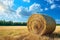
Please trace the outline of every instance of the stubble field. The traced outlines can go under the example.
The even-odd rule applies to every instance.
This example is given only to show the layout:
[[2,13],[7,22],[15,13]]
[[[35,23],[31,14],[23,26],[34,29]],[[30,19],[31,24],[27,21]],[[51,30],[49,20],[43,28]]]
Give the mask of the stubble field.
[[49,34],[41,36],[34,34],[30,33],[28,30],[27,26],[0,26],[0,40],[60,40],[60,26],[56,26],[56,27],[55,31],[51,34]]

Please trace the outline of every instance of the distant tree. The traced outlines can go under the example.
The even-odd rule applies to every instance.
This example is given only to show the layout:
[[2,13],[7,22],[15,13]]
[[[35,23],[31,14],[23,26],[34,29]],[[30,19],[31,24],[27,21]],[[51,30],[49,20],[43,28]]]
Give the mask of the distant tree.
[[28,24],[24,22],[16,22],[10,21],[0,20],[0,26],[26,26]]

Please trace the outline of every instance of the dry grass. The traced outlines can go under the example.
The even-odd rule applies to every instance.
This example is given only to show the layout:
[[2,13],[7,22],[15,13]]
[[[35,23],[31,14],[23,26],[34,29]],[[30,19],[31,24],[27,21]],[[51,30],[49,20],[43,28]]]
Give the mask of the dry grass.
[[9,27],[7,26],[3,26],[1,27],[0,28],[0,40],[60,40],[60,26],[57,26],[55,31],[53,32],[55,33],[44,35],[45,36],[41,36],[34,34],[30,33],[27,28],[26,26],[12,26],[14,27],[10,26]]

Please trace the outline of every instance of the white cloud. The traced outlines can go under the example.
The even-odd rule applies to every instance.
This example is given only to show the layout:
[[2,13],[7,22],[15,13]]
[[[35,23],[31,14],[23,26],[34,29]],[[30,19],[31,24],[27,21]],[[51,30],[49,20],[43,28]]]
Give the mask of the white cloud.
[[42,12],[43,11],[42,7],[39,12]]
[[48,10],[48,8],[45,8],[45,10]]
[[14,1],[15,0],[0,0],[0,2],[6,6],[12,7],[14,4],[13,5]]
[[[15,22],[18,22],[18,21],[26,21],[27,19],[22,19],[22,18],[25,18],[25,17],[24,17],[19,14],[18,14],[21,10],[24,10],[23,12],[27,11],[27,8],[24,8],[24,7],[20,7],[20,9],[17,10],[17,12],[16,11],[12,9],[12,7],[14,3],[12,3],[10,4],[9,2],[11,2],[13,0],[9,1],[7,0],[6,1],[4,0],[4,3],[3,0],[0,0],[0,20],[6,20],[6,21],[15,21]],[[6,2],[6,4],[4,4]],[[24,15],[24,13],[22,15]],[[25,15],[26,15],[26,12]],[[28,18],[26,17],[26,18]],[[19,10],[20,10],[20,11]],[[22,12],[21,13],[22,13]]]
[[23,0],[24,2],[28,2],[29,4],[30,0]]
[[52,9],[56,8],[56,5],[54,4],[52,4],[50,8]]
[[[2,9],[1,11],[0,9],[0,17],[3,17],[6,19],[6,18],[11,19],[9,18],[13,18],[14,15],[11,15],[15,13],[16,12],[10,11],[12,10],[5,7],[7,6],[1,5],[0,6]],[[2,19],[3,19],[4,18],[2,18]]]
[[29,11],[35,11],[33,12],[40,11],[41,7],[40,8],[40,4],[35,3],[33,4],[29,7]]
[[0,4],[0,12],[2,12],[6,10],[4,9],[5,7],[1,5],[3,4]]
[[34,10],[35,8],[35,10],[39,8],[40,8],[40,4],[35,3],[33,4],[29,7],[29,10]]
[[21,6],[16,10],[16,13],[19,15],[23,15],[28,16],[34,13],[40,12],[44,11],[43,10],[40,5],[40,4],[35,3],[33,4],[29,7],[25,7]]
[[34,12],[42,12],[43,10],[40,5],[41,4],[36,3],[32,4],[29,8],[29,11]]
[[16,13],[19,15],[23,15],[28,16],[29,15],[29,11],[28,8],[21,6],[16,10]]
[[16,15],[16,11],[12,10],[12,8],[11,8],[13,5],[13,0],[0,0],[0,20],[10,20],[14,21],[15,20],[19,20],[17,19],[22,17],[20,16],[17,14]]

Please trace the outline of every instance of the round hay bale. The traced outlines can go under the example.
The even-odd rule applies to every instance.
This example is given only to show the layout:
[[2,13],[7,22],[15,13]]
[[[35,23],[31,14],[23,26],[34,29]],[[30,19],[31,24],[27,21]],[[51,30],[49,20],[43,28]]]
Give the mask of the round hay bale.
[[49,16],[40,14],[33,14],[29,19],[27,24],[28,28],[28,30],[32,33],[41,35],[49,33],[49,34],[53,32],[54,31],[56,27],[56,23],[54,19]]

